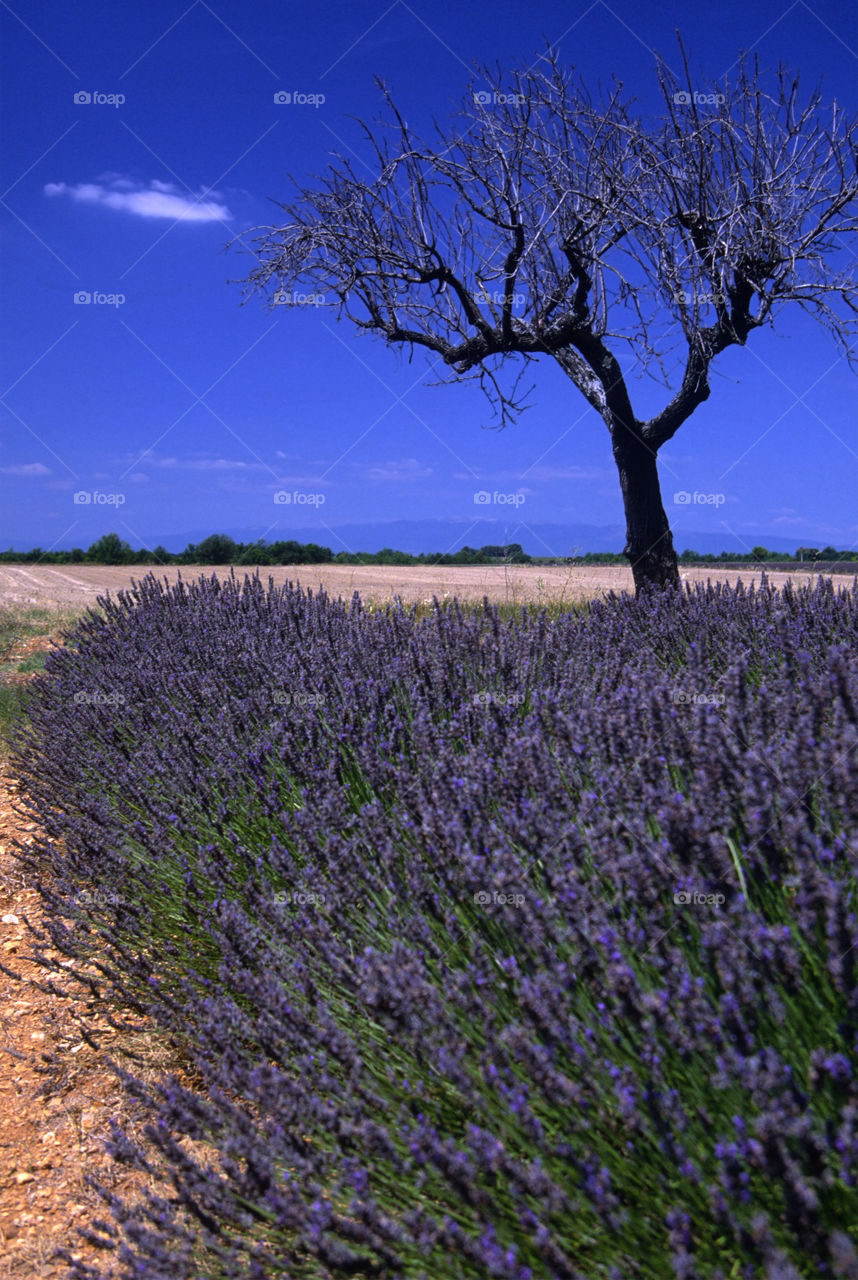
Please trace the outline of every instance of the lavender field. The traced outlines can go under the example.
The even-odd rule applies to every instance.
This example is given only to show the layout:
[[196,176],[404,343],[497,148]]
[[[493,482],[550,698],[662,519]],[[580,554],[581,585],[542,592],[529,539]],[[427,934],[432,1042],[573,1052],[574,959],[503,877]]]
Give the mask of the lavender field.
[[[97,964],[115,1008],[149,1016],[182,1050],[200,1085],[125,1079],[151,1110],[150,1140],[169,1163],[176,1195],[150,1197],[146,1215],[115,1199],[89,1233],[107,1246],[103,1267],[74,1264],[75,1280],[381,1276],[389,1280],[654,1280],[780,1280],[858,1275],[858,1021],[856,883],[858,860],[858,587],[686,585],[685,592],[600,599],[575,612],[502,619],[496,607],[375,610],[292,587],[209,578],[170,587],[151,577],[86,617],[36,682],[12,744],[12,760],[44,836],[20,855],[42,887],[58,952]],[[115,1159],[144,1168],[147,1153],[117,1126]]]

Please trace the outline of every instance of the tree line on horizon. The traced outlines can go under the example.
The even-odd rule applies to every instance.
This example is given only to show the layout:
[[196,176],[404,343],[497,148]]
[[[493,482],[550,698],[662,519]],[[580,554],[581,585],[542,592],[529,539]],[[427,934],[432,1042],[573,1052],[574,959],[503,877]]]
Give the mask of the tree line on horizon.
[[[37,547],[25,553],[10,549],[0,553],[0,563],[18,563],[130,565],[201,565],[270,566],[320,564],[421,566],[494,565],[500,564],[627,565],[627,556],[621,552],[589,552],[562,557],[534,557],[525,552],[520,543],[488,544],[477,550],[467,546],[454,553],[427,553],[413,554],[388,548],[375,552],[337,552],[315,543],[300,543],[294,540],[239,542],[224,534],[213,534],[198,544],[190,543],[182,552],[172,553],[162,546],[135,550],[115,533],[107,533],[86,549],[47,551]],[[841,551],[829,545],[823,548],[799,547],[795,553],[772,551],[758,545],[746,553],[722,551],[718,554],[684,550],[678,558],[681,564],[747,563],[770,562],[805,563],[858,562],[858,550]]]

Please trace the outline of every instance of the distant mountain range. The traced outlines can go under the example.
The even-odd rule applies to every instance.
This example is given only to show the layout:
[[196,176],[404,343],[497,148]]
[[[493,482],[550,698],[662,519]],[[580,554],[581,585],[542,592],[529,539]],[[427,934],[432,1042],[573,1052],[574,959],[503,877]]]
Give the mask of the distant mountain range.
[[[580,524],[536,523],[517,525],[514,520],[502,521],[481,519],[477,522],[432,520],[410,520],[277,529],[267,535],[266,541],[293,540],[302,543],[313,542],[340,551],[373,553],[388,548],[413,554],[452,553],[466,546],[477,548],[487,545],[519,543],[529,555],[562,557],[589,552],[621,552],[625,542],[625,529],[620,524],[601,526]],[[744,533],[741,541],[728,533],[696,531],[682,532],[674,530],[674,540],[678,553],[687,550],[717,554],[723,551],[747,552],[759,544],[773,551],[794,552],[804,539],[781,537],[764,532]],[[226,533],[237,542],[254,542],[260,537],[258,529],[208,528],[175,534],[154,535],[146,541],[151,548],[160,545],[172,552],[180,552],[190,543],[198,543],[214,533]]]

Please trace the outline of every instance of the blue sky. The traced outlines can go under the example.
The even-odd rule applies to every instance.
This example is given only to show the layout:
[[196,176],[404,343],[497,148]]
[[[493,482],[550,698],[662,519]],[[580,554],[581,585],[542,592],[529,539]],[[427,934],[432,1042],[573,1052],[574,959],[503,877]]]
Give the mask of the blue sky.
[[[331,152],[363,149],[354,117],[372,119],[381,107],[373,76],[384,77],[409,121],[428,133],[433,116],[443,122],[464,94],[476,63],[521,66],[536,59],[548,39],[593,87],[617,75],[635,97],[657,109],[654,50],[677,68],[677,28],[703,81],[721,78],[743,48],[758,52],[765,67],[784,61],[853,113],[858,62],[858,21],[852,1],[727,0],[718,7],[626,0],[523,5],[505,0],[395,0],[243,5],[231,0],[81,5],[16,0],[0,7],[3,36],[3,360],[0,411],[0,547],[84,547],[111,529],[137,547],[162,539],[174,550],[188,531],[222,531],[272,540],[309,527],[334,550],[357,549],[330,532],[351,524],[409,519],[468,522],[470,545],[480,545],[480,520],[508,515],[500,502],[475,506],[474,492],[515,496],[515,538],[527,544],[530,523],[622,524],[622,504],[606,428],[571,383],[548,360],[531,369],[532,407],[504,432],[488,429],[492,412],[475,385],[433,386],[438,376],[419,353],[412,362],[313,306],[267,308],[259,295],[242,305],[239,284],[253,258],[225,246],[250,228],[275,222],[292,183],[324,170]],[[728,351],[715,366],[712,395],[660,454],[663,495],[680,550],[685,530],[723,531],[723,547],[747,551],[760,533],[846,548],[858,544],[856,382],[830,338],[799,313],[785,312],[776,332],[757,334],[745,351]],[[666,392],[633,382],[637,403],[655,412]],[[674,502],[676,492],[724,495],[718,505]]]

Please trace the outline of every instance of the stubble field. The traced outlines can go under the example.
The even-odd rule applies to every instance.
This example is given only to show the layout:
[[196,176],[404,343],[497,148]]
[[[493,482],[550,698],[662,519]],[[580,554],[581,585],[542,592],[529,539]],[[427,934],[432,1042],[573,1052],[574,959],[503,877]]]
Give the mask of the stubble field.
[[[258,572],[265,583],[270,575],[278,586],[290,580],[315,591],[322,586],[329,596],[349,599],[356,590],[366,604],[383,604],[398,595],[407,603],[431,603],[433,596],[480,602],[485,595],[494,603],[573,602],[611,592],[634,591],[631,570],[620,566],[559,567],[547,566],[499,566],[423,567],[315,565],[262,567]],[[0,567],[0,605],[86,606],[106,592],[115,594],[151,572],[173,584],[180,574],[186,582],[211,573],[229,577],[230,568],[222,566],[149,567],[141,565],[122,567],[92,565],[54,566],[5,564]],[[683,582],[741,581],[746,587],[761,580],[759,570],[739,570],[714,567],[681,569]],[[807,582],[807,570],[793,573],[771,572],[768,577],[774,587],[779,588],[788,580]],[[239,580],[255,570],[241,567],[234,570]]]

